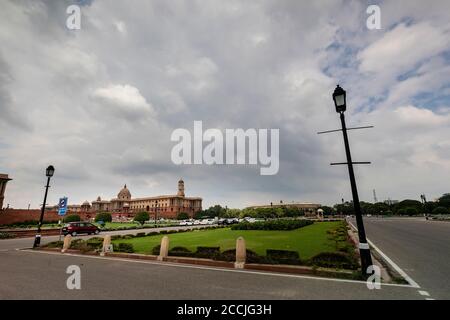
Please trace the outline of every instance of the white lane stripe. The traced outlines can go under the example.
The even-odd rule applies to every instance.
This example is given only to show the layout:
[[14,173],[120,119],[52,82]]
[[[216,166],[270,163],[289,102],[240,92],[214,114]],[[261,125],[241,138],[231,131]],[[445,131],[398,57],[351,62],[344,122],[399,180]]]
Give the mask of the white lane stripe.
[[419,292],[418,290],[419,294],[421,294],[423,296],[428,296],[429,298],[430,294],[426,291],[419,290]]
[[[135,263],[159,265],[163,266],[194,269],[218,271],[251,274],[282,277],[306,279],[326,281],[351,283],[360,284],[367,286],[367,282],[363,281],[320,277],[300,275],[265,272],[253,271],[249,269],[242,270],[236,269],[230,269],[215,267],[191,265],[187,264],[164,262],[160,262],[152,260],[144,260],[146,261],[132,259],[109,257],[105,257],[85,255],[66,253],[62,254],[57,252],[40,251],[36,251],[29,249],[23,249],[22,252],[37,253],[63,256],[69,256],[116,261],[128,262]],[[411,285],[399,284],[381,283],[382,286],[396,287],[411,288]]]
[[[419,284],[416,282],[404,271],[395,263],[385,254],[371,241],[367,238],[367,242],[382,256],[384,260],[390,264],[412,287],[419,288],[420,288]],[[356,231],[357,229],[349,220],[348,222]]]
[[436,299],[431,298],[427,298],[424,300],[428,300],[431,301]]

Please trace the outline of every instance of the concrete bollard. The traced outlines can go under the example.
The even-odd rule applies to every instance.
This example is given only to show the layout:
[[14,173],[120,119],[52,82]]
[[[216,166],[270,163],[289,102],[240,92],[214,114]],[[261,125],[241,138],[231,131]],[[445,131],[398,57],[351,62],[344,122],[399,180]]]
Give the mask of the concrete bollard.
[[161,241],[160,249],[160,253],[157,259],[157,260],[161,261],[165,260],[163,259],[168,256],[169,244],[169,240],[168,236],[164,236]]
[[64,238],[63,248],[62,248],[61,252],[63,253],[67,251],[70,247],[72,239],[72,236],[70,235],[66,235]]
[[102,252],[101,250],[100,256],[105,256],[105,253],[110,251],[111,240],[111,236],[110,235],[106,235],[104,238],[103,243]]
[[235,268],[239,269],[243,269],[245,265],[246,259],[246,245],[245,241],[243,237],[239,237],[236,241],[236,260],[234,266]]

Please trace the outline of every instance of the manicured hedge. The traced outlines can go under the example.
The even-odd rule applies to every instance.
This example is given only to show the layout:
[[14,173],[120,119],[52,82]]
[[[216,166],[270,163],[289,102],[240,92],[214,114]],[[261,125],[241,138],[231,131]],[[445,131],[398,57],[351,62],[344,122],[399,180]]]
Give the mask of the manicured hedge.
[[322,267],[331,268],[346,269],[350,269],[354,270],[358,268],[358,262],[351,256],[345,253],[339,252],[323,252],[311,258],[310,263],[315,266]]
[[301,264],[299,253],[295,251],[266,249],[266,253],[267,259],[275,263],[284,264],[294,265]]
[[294,220],[282,219],[280,220],[273,220],[263,221],[251,223],[247,222],[243,222],[232,226],[231,229],[234,230],[283,230],[285,231],[298,229],[309,225],[313,224],[313,221],[307,220]]
[[199,258],[207,258],[214,259],[214,258],[219,256],[220,254],[220,247],[208,247],[198,246],[196,251],[195,256]]
[[69,216],[64,217],[64,222],[67,223],[72,222],[76,222],[81,221],[81,219],[79,215],[73,214],[71,215],[67,215]]
[[187,257],[193,257],[195,254],[191,251],[188,249],[184,247],[179,246],[177,247],[172,248],[174,249],[169,250],[169,254],[170,256]]
[[114,244],[113,243],[113,248],[114,252],[120,252],[129,253],[133,253],[134,251],[133,245],[128,243],[119,243],[118,245]]

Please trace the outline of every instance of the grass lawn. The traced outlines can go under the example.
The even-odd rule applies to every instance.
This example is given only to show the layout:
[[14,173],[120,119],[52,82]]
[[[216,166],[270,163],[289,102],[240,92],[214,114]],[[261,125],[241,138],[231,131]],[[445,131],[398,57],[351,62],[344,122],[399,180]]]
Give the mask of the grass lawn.
[[[181,246],[188,248],[192,251],[196,251],[197,246],[220,247],[222,251],[235,248],[236,239],[241,235],[246,240],[247,248],[255,252],[260,255],[266,255],[266,249],[290,250],[299,252],[301,259],[308,259],[317,254],[324,251],[331,252],[336,251],[335,245],[333,241],[328,239],[327,231],[338,226],[340,222],[317,222],[312,225],[291,231],[271,231],[249,230],[232,230],[229,228],[210,230],[198,230],[190,232],[170,234],[168,236],[170,240],[170,248]],[[160,244],[161,239],[163,235],[156,235],[147,237],[114,240],[113,243],[132,243],[136,253],[141,253],[150,254],[152,248]]]

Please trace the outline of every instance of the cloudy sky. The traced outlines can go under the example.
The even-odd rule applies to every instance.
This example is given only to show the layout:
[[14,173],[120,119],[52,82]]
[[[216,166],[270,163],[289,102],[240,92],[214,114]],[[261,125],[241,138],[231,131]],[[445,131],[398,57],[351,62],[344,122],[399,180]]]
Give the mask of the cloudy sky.
[[[373,161],[372,166],[360,166],[356,170],[361,200],[373,201],[372,190],[376,189],[378,200],[412,198],[417,200],[422,192],[431,200],[450,190],[450,4],[449,0],[361,1],[342,0],[324,1],[211,1],[104,1],[2,1],[0,17],[0,171],[14,178],[8,185],[5,202],[16,208],[38,207],[42,200],[46,166],[53,164],[56,169],[49,198],[52,205],[61,196],[68,196],[71,204],[102,197],[110,200],[126,182],[133,197],[175,193],[178,179],[183,177],[187,195],[203,197],[205,207],[216,203],[236,207],[279,201],[313,201],[329,205],[351,197],[346,167],[330,167],[330,162],[345,161],[342,137],[339,133],[319,136],[315,132],[338,128],[340,124],[330,96],[338,82],[348,91],[347,126],[374,125],[375,129],[350,132],[350,139],[354,161]],[[260,176],[258,166],[174,165],[170,157],[172,146],[170,135],[177,128],[193,129],[193,120],[202,120],[204,128],[280,128],[280,170],[276,176]],[[381,30],[369,30],[366,26],[368,4],[378,4],[381,9]],[[68,30],[66,9],[71,3],[81,6],[81,30]]]

